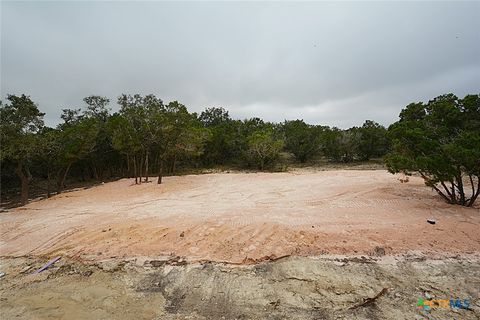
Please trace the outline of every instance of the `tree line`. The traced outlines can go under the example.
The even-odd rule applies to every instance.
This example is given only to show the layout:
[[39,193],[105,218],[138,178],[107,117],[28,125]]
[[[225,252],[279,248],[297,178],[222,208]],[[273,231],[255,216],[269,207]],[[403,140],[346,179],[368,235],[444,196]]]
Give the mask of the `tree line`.
[[[19,188],[22,204],[27,202],[32,181],[46,181],[46,196],[64,191],[67,179],[102,181],[114,177],[133,177],[137,184],[148,182],[153,175],[160,184],[165,174],[175,174],[177,168],[201,168],[219,165],[230,165],[242,168],[271,169],[277,165],[282,152],[291,153],[296,161],[303,163],[320,156],[334,162],[347,162],[386,157],[387,166],[391,172],[417,173],[420,167],[427,184],[435,188],[442,178],[452,183],[455,190],[462,188],[463,174],[469,174],[473,187],[478,179],[479,155],[475,149],[479,141],[478,95],[468,96],[462,100],[452,95],[444,95],[426,104],[410,104],[400,115],[400,120],[388,129],[369,119],[361,126],[343,130],[335,127],[308,124],[301,120],[287,120],[281,123],[267,122],[259,118],[232,119],[225,108],[208,108],[199,114],[188,111],[187,107],[177,101],[165,103],[154,95],[121,95],[117,100],[119,112],[111,113],[109,99],[99,96],[85,97],[83,108],[62,109],[61,124],[53,128],[44,125],[42,113],[35,102],[25,95],[8,95],[5,104],[0,101],[1,148],[0,152],[2,191]],[[430,159],[426,152],[443,155],[455,151],[458,156],[455,164],[444,162],[432,164],[427,160],[417,159],[422,155]],[[474,198],[450,191],[446,196],[451,203],[474,203]],[[438,165],[456,167],[447,175],[432,174],[431,166]],[[444,117],[452,117],[453,108],[463,115],[443,123]],[[431,139],[439,139],[436,148],[430,148]],[[469,125],[458,127],[456,122],[468,121]],[[451,130],[438,129],[443,126],[452,126]],[[468,112],[462,111],[465,105],[471,106]],[[416,144],[423,139],[423,150]],[[463,162],[466,156],[469,162],[466,167]],[[442,149],[447,142],[453,146]],[[436,113],[432,116],[432,105]],[[434,126],[433,121],[441,121]],[[479,187],[472,194],[478,193]]]

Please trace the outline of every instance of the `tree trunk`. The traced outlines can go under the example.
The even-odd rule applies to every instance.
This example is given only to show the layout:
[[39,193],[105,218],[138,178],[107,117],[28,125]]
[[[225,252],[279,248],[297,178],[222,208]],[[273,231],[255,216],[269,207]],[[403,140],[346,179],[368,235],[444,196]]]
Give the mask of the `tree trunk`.
[[132,177],[131,173],[130,162],[130,158],[128,154],[126,155],[127,159],[127,177],[130,178]]
[[163,162],[164,161],[160,160],[160,165],[158,178],[157,183],[160,184],[162,183],[163,169]]
[[457,199],[455,189],[455,185],[453,181],[454,180],[450,181],[451,187],[451,194],[452,202],[453,204],[457,204]]
[[176,158],[176,154],[174,154],[172,162],[172,171],[171,169],[172,174],[175,174]]
[[462,178],[462,174],[460,170],[460,168],[458,168],[458,173],[456,178],[457,180],[457,187],[460,197],[461,206],[462,205],[466,205],[466,200],[465,196],[463,183]]
[[25,173],[23,168],[23,164],[20,160],[17,165],[17,167],[15,171],[21,182],[21,204],[23,205],[27,204],[28,200],[29,192],[29,184],[28,177]]
[[99,180],[99,176],[98,173],[97,168],[94,162],[92,160],[92,170],[94,178],[94,179],[98,181]]
[[143,162],[143,158],[144,157],[140,156],[139,167],[139,184],[142,184],[142,176],[143,164],[142,166]]
[[47,198],[50,198],[51,196],[51,175],[50,168],[47,168]]
[[135,155],[133,156],[134,172],[135,180],[135,184],[138,184],[137,168],[136,161],[136,157]]
[[65,181],[68,174],[70,168],[72,164],[72,162],[70,162],[65,169],[64,173],[58,177],[57,182],[57,194],[59,194],[62,192],[65,185]]
[[148,182],[148,164],[149,164],[148,162],[149,154],[147,149],[145,159],[145,182]]
[[467,205],[468,207],[472,207],[476,200],[480,194],[480,176],[477,177],[477,187],[475,191],[475,188],[472,176],[470,174],[470,179],[472,190],[472,195]]

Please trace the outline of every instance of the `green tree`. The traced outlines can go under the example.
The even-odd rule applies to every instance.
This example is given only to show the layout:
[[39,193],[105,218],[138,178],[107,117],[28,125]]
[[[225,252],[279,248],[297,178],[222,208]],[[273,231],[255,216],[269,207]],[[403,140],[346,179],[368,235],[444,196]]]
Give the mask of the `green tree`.
[[209,165],[214,164],[223,164],[234,157],[235,153],[235,142],[238,131],[238,121],[233,121],[226,110],[222,108],[208,108],[199,115],[199,120],[209,132],[207,141],[205,143],[203,157],[202,157],[205,164]]
[[274,164],[278,159],[279,154],[283,147],[283,140],[276,137],[272,129],[268,128],[252,132],[247,139],[248,144],[247,155],[248,159],[256,165],[259,169],[263,171],[266,167]]
[[169,172],[174,173],[178,162],[185,162],[194,160],[198,158],[203,154],[205,141],[208,139],[208,130],[204,128],[195,113],[189,113],[186,107],[177,101],[173,101],[165,105],[163,112],[158,114],[157,120],[155,126],[159,129],[156,140],[161,143],[158,144],[158,158],[160,162],[160,166],[158,183],[161,183],[161,177],[164,165],[168,165]]
[[110,101],[107,97],[98,96],[92,95],[94,96],[89,96],[83,99],[87,106],[85,113],[86,116],[93,117],[100,121],[104,123],[107,121],[110,111],[108,107]]
[[400,120],[390,126],[388,134],[392,142],[392,151],[386,158],[387,169],[392,173],[402,172],[408,174],[415,172],[419,173],[427,185],[431,187],[441,195],[448,203],[466,206],[473,206],[480,192],[480,95],[468,95],[462,100],[452,94],[448,94],[437,97],[426,104],[420,103],[413,103],[407,106],[400,114]]
[[337,142],[340,137],[342,131],[338,128],[334,127],[332,128],[326,127],[321,136],[322,145],[321,149],[322,149],[324,156],[331,160],[336,162],[340,161],[341,157],[341,151]]
[[36,158],[36,162],[38,162],[42,172],[46,176],[47,184],[47,197],[51,197],[52,189],[51,182],[53,177],[56,172],[60,169],[61,165],[60,159],[62,147],[61,142],[61,132],[60,130],[47,127],[43,127],[38,136],[38,150]]
[[307,124],[302,120],[296,120],[292,121],[285,121],[283,124],[283,129],[285,137],[285,146],[286,150],[292,153],[299,162],[304,163],[318,153],[320,146],[320,136],[316,127]]
[[212,127],[217,126],[224,123],[228,123],[231,119],[229,115],[228,111],[223,108],[212,107],[206,109],[201,113],[199,117],[199,121],[206,127]]
[[356,126],[346,130],[342,130],[335,127],[333,128],[326,128],[322,133],[321,139],[323,143],[322,148],[325,156],[335,162],[350,162],[354,160],[358,157],[361,134]]
[[6,99],[10,102],[4,106],[0,104],[0,160],[11,160],[16,166],[15,172],[20,180],[21,184],[21,204],[27,203],[29,194],[29,183],[31,176],[29,169],[29,163],[38,151],[37,134],[44,124],[43,119],[44,114],[40,112],[36,104],[28,96],[24,95],[19,96],[13,95],[8,95]]
[[366,120],[364,124],[358,130],[360,135],[358,148],[359,156],[362,160],[368,160],[373,157],[380,157],[385,155],[388,151],[389,143],[387,137],[387,129],[381,125],[371,120]]
[[337,145],[340,151],[340,156],[341,154],[340,160],[344,162],[350,162],[356,160],[358,156],[361,136],[361,133],[357,127],[353,127],[342,131],[337,139]]
[[[58,139],[58,143],[60,147],[58,158],[59,168],[57,172],[57,194],[61,193],[65,186],[65,182],[72,165],[77,161],[85,159],[89,154],[93,152],[95,147],[99,130],[99,122],[94,118],[82,115],[70,109],[64,109],[63,112],[62,118],[65,122],[57,127],[60,131]],[[76,116],[71,117],[72,113]]]
[[127,163],[133,162],[133,171],[135,178],[135,183],[142,183],[142,174],[145,161],[148,163],[148,151],[153,139],[149,130],[154,128],[150,126],[149,120],[152,118],[147,116],[147,109],[145,106],[145,99],[140,95],[136,94],[132,96],[123,94],[118,99],[118,103],[121,107],[118,116],[114,116],[110,124],[110,128],[113,129],[113,133],[112,142],[114,147],[121,152],[127,155]]
[[115,160],[116,155],[117,157],[116,151],[112,146],[111,136],[107,129],[107,122],[110,115],[110,111],[108,107],[109,99],[105,97],[97,96],[90,96],[83,99],[83,100],[87,106],[83,114],[86,117],[94,119],[98,128],[98,132],[95,141],[94,149],[86,157],[84,165],[90,168],[96,180],[103,180],[106,171],[111,169]]

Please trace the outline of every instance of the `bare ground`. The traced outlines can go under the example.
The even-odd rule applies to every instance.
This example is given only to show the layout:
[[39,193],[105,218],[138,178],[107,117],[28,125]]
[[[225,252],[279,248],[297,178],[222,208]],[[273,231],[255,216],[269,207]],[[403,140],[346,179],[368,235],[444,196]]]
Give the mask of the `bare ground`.
[[[2,319],[222,319],[428,319],[478,319],[480,315],[479,290],[480,284],[480,256],[431,260],[420,255],[403,255],[379,258],[355,257],[328,257],[316,258],[292,257],[252,265],[236,266],[206,262],[175,265],[169,260],[152,260],[137,258],[128,261],[108,260],[87,265],[63,258],[54,266],[40,274],[28,274],[43,263],[35,258],[3,259],[2,267],[8,274],[0,281],[1,311]],[[429,311],[420,310],[416,305],[417,299],[426,296],[435,299],[470,299],[470,309],[433,309]],[[362,305],[369,298],[373,298],[382,291],[386,292],[371,303]],[[29,271],[20,273],[30,267]]]
[[[400,183],[397,177],[382,170],[309,172],[304,170],[289,173],[211,174],[167,178],[162,186],[155,183],[133,185],[131,180],[126,179],[92,188],[67,193],[1,213],[1,241],[0,256],[51,255],[57,254],[80,257],[85,260],[96,260],[111,257],[120,257],[172,255],[185,256],[191,261],[207,260],[234,263],[247,263],[287,255],[303,255],[368,253],[381,246],[389,254],[416,250],[433,253],[480,252],[480,219],[479,208],[466,208],[446,204],[418,178],[411,178],[409,183]],[[429,225],[425,220],[432,217],[438,220],[437,224]]]
[[[196,175],[166,178],[163,185],[152,183],[137,185],[126,179],[83,190],[78,190],[0,213],[2,272],[8,273],[0,279],[1,313],[6,319],[278,319],[434,319],[446,317],[457,319],[475,319],[479,317],[480,259],[480,209],[447,205],[419,179],[414,177],[406,184],[383,170],[354,170],[320,171],[302,169],[287,173],[240,173]],[[426,313],[417,309],[414,303],[426,294],[431,297],[472,299],[472,310],[436,310]],[[45,272],[37,275],[29,274],[45,259],[61,254],[62,259]],[[383,291],[387,292],[367,306],[349,309]],[[427,224],[426,218],[436,218],[436,225]]]

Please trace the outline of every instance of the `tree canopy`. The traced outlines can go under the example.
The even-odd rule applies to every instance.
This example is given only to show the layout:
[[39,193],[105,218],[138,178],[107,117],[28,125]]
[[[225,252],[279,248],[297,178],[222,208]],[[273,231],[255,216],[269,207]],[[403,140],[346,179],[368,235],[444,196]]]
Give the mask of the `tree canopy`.
[[43,118],[44,114],[40,112],[36,104],[26,95],[17,96],[13,95],[7,97],[8,103],[4,106],[0,103],[0,161],[8,160],[15,164],[15,172],[21,181],[21,203],[26,203],[28,199],[28,193],[29,181],[31,178],[29,167],[31,161],[38,151],[39,146],[38,133],[43,127]]
[[390,172],[395,173],[402,172],[406,174],[418,173],[424,179],[426,184],[434,189],[449,203],[472,207],[480,192],[480,95],[468,95],[462,100],[451,94],[440,96],[426,103],[411,103],[400,114],[400,120],[389,127],[388,135],[392,142],[392,151],[386,158],[386,163]]
[[[43,116],[36,104],[27,96],[8,95],[4,106],[0,101],[1,137],[2,193],[19,189],[24,203],[28,200],[29,186],[34,185],[49,194],[53,193],[51,182],[55,181],[56,193],[60,193],[69,183],[77,181],[100,181],[117,177],[131,177],[137,184],[149,182],[152,175],[158,176],[157,182],[162,184],[162,175],[174,175],[177,171],[218,166],[227,166],[260,170],[273,170],[293,161],[301,163],[321,161],[345,162],[360,161],[387,156],[386,163],[391,172],[419,173],[425,181],[451,203],[472,205],[479,194],[479,95],[470,95],[461,100],[453,95],[440,96],[427,103],[411,103],[400,114],[400,120],[387,129],[373,120],[366,120],[362,126],[344,129],[306,123],[301,119],[272,123],[256,117],[245,119],[233,119],[226,109],[218,107],[207,108],[199,114],[189,111],[186,106],[176,100],[166,103],[155,95],[123,94],[117,98],[118,111],[112,113],[110,99],[100,96],[91,96],[84,98],[81,105],[63,109],[62,122],[54,128],[43,126]],[[466,186],[471,186],[471,192],[465,192]]]

